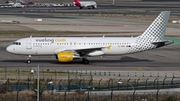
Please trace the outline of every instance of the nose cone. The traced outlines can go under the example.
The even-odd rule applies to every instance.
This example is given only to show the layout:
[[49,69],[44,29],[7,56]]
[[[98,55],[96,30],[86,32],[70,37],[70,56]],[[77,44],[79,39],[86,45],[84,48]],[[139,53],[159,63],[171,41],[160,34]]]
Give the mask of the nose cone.
[[12,47],[12,46],[8,46],[6,49],[6,51],[10,52],[11,54],[13,50]]

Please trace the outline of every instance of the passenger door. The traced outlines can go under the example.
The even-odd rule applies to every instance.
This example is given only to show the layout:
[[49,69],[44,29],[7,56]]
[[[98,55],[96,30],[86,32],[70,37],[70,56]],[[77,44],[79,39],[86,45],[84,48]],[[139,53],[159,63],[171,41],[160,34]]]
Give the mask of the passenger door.
[[32,42],[31,38],[28,38],[26,41],[26,49],[32,49]]

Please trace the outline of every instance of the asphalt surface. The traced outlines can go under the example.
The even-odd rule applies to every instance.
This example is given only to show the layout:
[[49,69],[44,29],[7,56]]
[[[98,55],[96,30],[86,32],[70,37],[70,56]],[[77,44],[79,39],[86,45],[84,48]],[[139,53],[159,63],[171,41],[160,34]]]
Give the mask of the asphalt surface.
[[80,60],[74,60],[73,62],[67,63],[60,63],[56,60],[54,56],[42,56],[33,56],[32,59],[32,63],[30,64],[26,64],[27,56],[14,55],[9,53],[4,49],[7,47],[1,45],[0,48],[0,54],[1,52],[0,61],[0,67],[6,66],[9,69],[15,69],[18,67],[30,67],[37,66],[38,64],[45,69],[55,67],[56,70],[96,70],[121,71],[130,71],[128,70],[135,71],[175,71],[179,69],[180,64],[179,59],[180,61],[180,56],[179,52],[180,48],[180,45],[173,45],[164,47],[157,49],[139,53],[127,55],[119,56],[115,56],[97,57],[93,57],[87,58],[90,60],[90,64],[86,65],[82,64]]
[[[133,4],[122,4],[120,5],[98,5],[98,8],[96,9],[90,9],[86,8],[82,9],[79,9],[79,7],[43,7],[37,7],[19,8],[0,8],[0,14],[7,15],[17,15],[31,17],[52,17],[52,13],[69,14],[132,14],[149,15],[153,15],[157,14],[161,11],[168,10],[168,11],[172,11],[174,12],[170,15],[180,15],[179,9],[180,10],[179,6],[180,6],[179,4],[175,5],[166,4],[166,5],[155,5]],[[49,13],[45,16],[39,14],[44,14],[42,13]],[[113,10],[120,10],[114,12]],[[153,12],[148,12],[151,10],[153,10]]]
[[[173,45],[164,47],[157,49],[139,53],[120,56],[97,57],[93,57],[87,58],[90,60],[90,64],[88,65],[81,64],[81,60],[76,60],[70,63],[59,63],[53,56],[51,57],[44,57],[46,56],[41,57],[33,56],[32,59],[32,63],[30,64],[26,64],[27,56],[14,55],[7,52],[6,51],[5,49],[7,45],[8,44],[0,42],[0,67],[6,66],[8,70],[9,69],[16,69],[20,67],[21,67],[21,71],[23,69],[28,69],[24,67],[30,67],[36,66],[39,64],[41,68],[45,69],[60,70],[97,70],[118,71],[175,71],[179,70],[180,62],[179,63],[180,57],[179,51],[180,49],[180,45]],[[123,15],[124,13],[131,14],[149,14],[156,15],[162,10],[170,10],[175,9],[177,10],[172,12],[172,16],[174,14],[178,15],[179,13],[178,6],[180,5],[158,5],[154,6],[150,5],[121,5],[117,6],[99,6],[98,9],[92,10],[93,9],[88,10],[88,9],[79,10],[79,8],[75,7],[70,7],[48,8],[0,8],[0,14],[3,15],[15,15],[29,17],[39,17],[43,18],[44,17],[48,18],[51,17],[55,17],[52,13],[60,14],[61,13],[65,13],[69,14],[73,13],[78,14],[99,14],[99,10],[102,13],[119,14],[119,12],[105,12],[103,11],[114,9],[119,10],[126,9],[145,9],[155,10],[158,12],[133,12],[131,11],[127,12],[122,12]]]

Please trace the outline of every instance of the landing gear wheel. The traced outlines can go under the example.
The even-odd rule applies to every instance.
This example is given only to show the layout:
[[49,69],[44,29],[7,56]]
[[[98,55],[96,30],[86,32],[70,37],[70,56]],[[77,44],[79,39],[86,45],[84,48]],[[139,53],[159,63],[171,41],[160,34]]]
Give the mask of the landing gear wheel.
[[26,62],[29,64],[32,62],[29,60]]
[[84,63],[85,64],[89,64],[89,60],[86,59]]
[[28,55],[28,58],[27,63],[30,64],[31,62],[31,55]]
[[86,59],[84,58],[82,58],[82,63],[84,63]]
[[89,64],[89,60],[84,58],[82,60],[83,65],[84,64]]

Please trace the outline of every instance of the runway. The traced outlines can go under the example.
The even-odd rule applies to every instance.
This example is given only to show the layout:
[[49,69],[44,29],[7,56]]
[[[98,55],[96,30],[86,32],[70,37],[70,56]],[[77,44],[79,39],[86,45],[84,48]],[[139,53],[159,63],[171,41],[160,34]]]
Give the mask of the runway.
[[97,57],[93,57],[87,58],[90,60],[90,64],[86,65],[82,64],[80,60],[74,60],[73,62],[67,63],[60,63],[56,60],[54,56],[50,57],[52,56],[47,57],[43,56],[44,57],[36,56],[32,57],[32,61],[31,65],[26,63],[27,56],[23,56],[10,54],[5,50],[5,46],[1,46],[0,49],[1,56],[0,57],[0,67],[4,66],[12,70],[21,67],[22,71],[23,69],[27,70],[28,69],[24,67],[31,67],[36,66],[39,64],[43,69],[47,69],[49,68],[53,70],[98,70],[117,71],[166,71],[175,71],[179,69],[180,64],[179,59],[180,61],[180,56],[179,52],[180,48],[180,45],[170,45],[172,46],[168,46],[157,49],[144,52],[127,55],[119,56],[115,56]]
[[[75,60],[70,63],[60,63],[56,60],[54,56],[50,57],[41,57],[33,56],[31,64],[26,64],[27,56],[14,55],[9,53],[5,51],[8,42],[4,42],[0,41],[0,68],[5,67],[10,70],[16,70],[17,68],[21,68],[21,70],[28,70],[30,68],[39,64],[42,69],[61,70],[97,70],[102,71],[100,70],[115,71],[175,71],[179,70],[180,62],[180,55],[179,51],[180,49],[180,45],[176,44],[149,51],[138,53],[120,56],[97,57],[93,57],[87,58],[91,61],[89,65],[85,65],[81,63],[81,60]],[[57,29],[61,29],[58,27],[61,25],[66,25],[70,22],[73,26],[79,22],[82,26],[75,26],[77,27],[73,29],[79,29],[83,26],[88,27],[88,32],[90,26],[97,24],[102,24],[100,25],[94,26],[99,29],[104,28],[104,25],[107,25],[109,29],[109,27],[115,27],[115,26],[119,28],[118,24],[122,24],[121,28],[124,30],[124,26],[128,28],[124,32],[128,31],[132,27],[136,30],[137,28],[131,25],[139,23],[138,21],[132,21],[121,19],[123,21],[117,20],[107,21],[107,19],[99,18],[100,19],[94,18],[88,18],[85,16],[83,21],[81,16],[76,16],[71,19],[71,17],[62,19],[63,16],[59,15],[62,14],[118,14],[127,14],[156,15],[163,10],[171,10],[176,9],[176,11],[173,11],[171,15],[179,15],[179,5],[154,5],[156,6],[148,5],[135,5],[129,4],[131,5],[122,5],[112,6],[104,5],[98,6],[98,9],[89,9],[91,10],[85,9],[81,10],[77,7],[70,7],[48,8],[0,8],[0,15],[10,15],[14,16],[11,19],[16,15],[16,19],[20,20],[23,24],[11,25],[13,27],[16,26],[15,29],[19,26],[18,28],[20,29],[35,30],[39,30],[32,27],[28,27],[30,26],[38,25],[38,27],[42,25],[48,26],[49,22],[51,27],[52,28],[43,26],[44,29],[48,28],[52,30],[56,24],[58,26]],[[50,19],[44,20],[41,24],[33,22],[35,18],[56,18],[61,20],[59,21],[51,21]],[[175,33],[178,37],[179,30],[179,26],[174,26],[169,30],[169,33]],[[142,32],[145,28],[140,26],[140,30],[138,29],[137,32]],[[148,9],[149,10],[155,10],[152,12],[144,12]],[[87,22],[89,25],[84,26]],[[128,32],[124,34],[129,34]],[[128,22],[130,23],[123,23]],[[74,20],[74,25],[73,23]]]
[[[164,5],[152,5],[134,4],[122,4],[118,5],[98,5],[98,8],[96,9],[89,9],[85,8],[83,9],[79,9],[79,7],[37,7],[19,8],[0,8],[0,14],[7,15],[16,15],[34,17],[44,17],[39,15],[44,13],[49,14],[49,16],[54,13],[56,14],[60,13],[61,14],[129,14],[152,15],[160,13],[158,12],[165,10],[172,11],[174,12],[170,15],[178,15],[180,14],[179,9],[180,9],[178,4],[176,5],[172,5],[168,4]],[[148,12],[152,10],[154,12]],[[114,11],[114,10],[118,10],[119,11]]]

